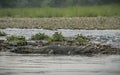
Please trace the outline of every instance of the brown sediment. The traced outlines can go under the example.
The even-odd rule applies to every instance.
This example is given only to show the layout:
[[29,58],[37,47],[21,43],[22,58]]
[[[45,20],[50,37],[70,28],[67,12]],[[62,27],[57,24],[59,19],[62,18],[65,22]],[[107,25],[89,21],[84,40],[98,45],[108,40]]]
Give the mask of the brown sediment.
[[15,53],[26,54],[43,54],[58,55],[85,55],[90,56],[99,54],[110,55],[120,55],[120,48],[119,48],[109,45],[106,44],[106,45],[92,43],[88,42],[89,43],[81,45],[77,45],[73,44],[76,42],[70,43],[75,45],[69,45],[68,42],[66,42],[67,44],[64,45],[65,42],[52,42],[52,45],[51,43],[49,44],[42,42],[39,43],[33,42],[30,43],[30,42],[26,45],[22,46],[14,44],[10,44],[9,42],[7,43],[2,41],[0,44],[0,50],[3,51],[7,51]]
[[50,18],[0,18],[0,28],[36,28],[41,29],[39,28],[50,29],[120,29],[120,17],[71,17],[73,18],[67,17],[54,17]]

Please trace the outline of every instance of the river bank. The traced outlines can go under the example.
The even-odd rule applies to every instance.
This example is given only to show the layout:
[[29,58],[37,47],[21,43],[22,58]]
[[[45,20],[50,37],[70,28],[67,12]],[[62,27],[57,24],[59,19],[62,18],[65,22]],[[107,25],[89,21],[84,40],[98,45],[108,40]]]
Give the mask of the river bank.
[[29,29],[33,28],[42,29],[40,28],[47,29],[89,29],[87,30],[94,29],[120,29],[120,17],[71,17],[73,18],[67,17],[59,17],[43,18],[17,18],[5,17],[7,18],[3,17],[5,18],[0,18],[0,28],[24,28]]
[[[50,30],[44,29],[22,29],[12,28],[9,28],[5,29],[0,29],[0,31],[5,32],[7,35],[8,36],[14,35],[19,36],[25,36],[25,37],[28,41],[31,37],[31,36],[36,34],[40,32],[40,33],[44,33],[44,34],[49,36],[52,37],[52,35],[56,32],[61,32],[63,36],[67,38],[68,37],[73,37],[78,34],[82,34],[87,37],[92,41],[95,41],[103,43],[110,44],[114,46],[120,47],[120,30],[111,30],[113,29],[109,30],[79,30],[65,29]],[[5,40],[6,36],[1,36],[0,38],[1,40]]]
[[[8,36],[14,35],[25,36],[27,39],[27,43],[22,46],[18,45],[15,43],[13,43],[5,41],[1,42],[1,46],[0,46],[2,51],[8,51],[16,53],[23,53],[30,54],[28,53],[39,54],[43,54],[58,55],[56,54],[65,55],[91,55],[102,54],[113,55],[111,54],[119,55],[120,53],[120,47],[119,49],[120,41],[120,36],[119,30],[65,30],[63,29],[54,31],[56,30],[53,30],[37,29],[1,29],[1,31],[4,31],[7,35]],[[67,38],[68,37],[73,37],[78,34],[82,34],[81,33],[89,39],[88,43],[82,44],[77,41],[73,41],[71,40],[67,41],[63,41],[59,42],[55,41],[48,43],[47,41],[43,40],[35,40],[37,41],[30,40],[30,37],[35,34],[40,32],[43,33],[44,33],[49,36],[52,37],[51,35],[55,33],[53,32],[61,32],[63,36]],[[0,38],[1,39],[5,40],[5,38],[6,36]],[[102,34],[97,34],[100,33]]]
[[[11,52],[21,54],[40,54],[55,55],[82,55],[86,56],[101,55],[120,55],[120,48],[117,48],[113,46],[109,45],[105,45],[97,44],[93,43],[84,45],[74,46],[67,45],[53,44],[55,45],[49,44],[45,45],[44,43],[38,43],[40,44],[36,43],[32,43],[34,44],[28,43],[27,45],[21,46],[8,43],[0,43],[0,48],[1,52]],[[53,43],[57,43],[59,42],[55,42]]]

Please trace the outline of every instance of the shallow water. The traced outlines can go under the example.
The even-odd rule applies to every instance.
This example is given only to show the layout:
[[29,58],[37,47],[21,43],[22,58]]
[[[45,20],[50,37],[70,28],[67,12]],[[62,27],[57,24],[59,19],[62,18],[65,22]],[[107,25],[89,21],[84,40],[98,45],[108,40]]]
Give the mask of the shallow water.
[[9,53],[0,53],[0,75],[120,75],[120,56],[113,56],[115,55],[107,56],[96,56],[92,57],[78,56],[56,56],[38,55],[24,55]]
[[[101,43],[111,44],[115,46],[120,47],[120,30],[77,30],[63,29],[53,30],[39,29],[20,29],[12,28],[14,29],[8,28],[6,29],[0,29],[0,31],[3,31],[9,35],[7,36],[12,35],[16,35],[20,36],[20,35],[24,36],[28,39],[33,35],[40,32],[40,33],[44,33],[49,36],[51,36],[55,33],[53,32],[62,32],[62,35],[65,37],[73,37],[78,34],[83,34],[83,35],[88,37],[89,38],[93,41],[93,40],[96,41],[103,42]],[[5,37],[0,37],[0,39],[5,39]]]

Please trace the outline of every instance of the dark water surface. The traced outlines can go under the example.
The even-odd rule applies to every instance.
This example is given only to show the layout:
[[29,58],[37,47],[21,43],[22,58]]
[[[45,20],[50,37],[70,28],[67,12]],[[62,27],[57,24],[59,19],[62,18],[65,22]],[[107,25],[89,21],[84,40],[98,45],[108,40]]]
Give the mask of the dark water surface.
[[113,55],[109,56],[96,56],[92,57],[80,56],[56,56],[38,55],[33,54],[29,55],[24,55],[8,53],[1,52],[0,55],[0,75],[120,75],[120,56]]

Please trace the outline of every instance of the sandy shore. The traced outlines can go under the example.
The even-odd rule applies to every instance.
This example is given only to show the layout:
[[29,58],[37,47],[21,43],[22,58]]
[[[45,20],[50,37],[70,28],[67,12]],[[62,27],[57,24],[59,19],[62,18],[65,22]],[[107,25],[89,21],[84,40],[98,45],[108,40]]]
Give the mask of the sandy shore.
[[120,29],[120,17],[81,17],[67,18],[61,17],[57,18],[59,17],[55,18],[57,17],[49,18],[10,18],[6,17],[8,18],[0,18],[0,28],[37,28],[52,29],[61,29],[59,28],[66,29]]

